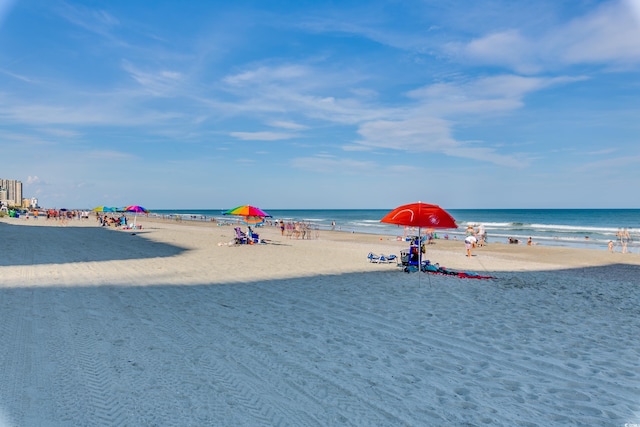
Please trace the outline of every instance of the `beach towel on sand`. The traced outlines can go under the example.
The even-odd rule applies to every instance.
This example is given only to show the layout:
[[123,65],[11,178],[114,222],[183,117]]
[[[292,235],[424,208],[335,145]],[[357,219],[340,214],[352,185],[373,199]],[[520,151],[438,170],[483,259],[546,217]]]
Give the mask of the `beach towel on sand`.
[[423,266],[421,270],[428,273],[454,276],[459,278],[478,279],[493,279],[496,278],[492,276],[480,275],[474,272],[458,271],[439,266],[439,264],[432,264],[427,260]]

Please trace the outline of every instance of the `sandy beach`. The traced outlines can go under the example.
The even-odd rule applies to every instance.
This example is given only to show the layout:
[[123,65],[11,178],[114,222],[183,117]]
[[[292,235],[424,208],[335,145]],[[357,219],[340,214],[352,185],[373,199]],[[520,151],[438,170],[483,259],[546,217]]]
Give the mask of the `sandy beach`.
[[258,228],[265,245],[231,245],[234,227],[205,223],[180,223],[137,217],[143,230],[127,231],[99,226],[94,220],[58,221],[0,218],[0,240],[4,244],[0,264],[0,426],[566,426],[640,426],[640,255],[574,248],[495,244],[473,250],[473,257],[467,259],[463,242],[439,240],[428,248],[425,258],[451,268],[496,277],[487,281],[421,273],[406,274],[393,264],[371,264],[366,257],[369,252],[398,255],[407,244],[391,237],[323,231],[313,240],[286,239],[277,228]]

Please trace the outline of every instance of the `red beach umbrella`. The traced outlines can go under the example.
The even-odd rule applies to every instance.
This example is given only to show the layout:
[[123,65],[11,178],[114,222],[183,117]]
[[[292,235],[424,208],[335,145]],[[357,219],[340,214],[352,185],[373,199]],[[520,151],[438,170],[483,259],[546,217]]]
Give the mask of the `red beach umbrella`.
[[379,222],[422,228],[458,228],[455,220],[449,213],[437,205],[429,204],[418,202],[404,205],[397,207],[382,218]]
[[[420,240],[421,228],[432,228],[436,229],[458,228],[455,220],[449,213],[437,205],[418,202],[400,206],[394,209],[383,217],[379,222],[407,226],[418,227],[418,237]],[[422,251],[419,247],[419,261],[418,268],[421,269],[422,265]]]

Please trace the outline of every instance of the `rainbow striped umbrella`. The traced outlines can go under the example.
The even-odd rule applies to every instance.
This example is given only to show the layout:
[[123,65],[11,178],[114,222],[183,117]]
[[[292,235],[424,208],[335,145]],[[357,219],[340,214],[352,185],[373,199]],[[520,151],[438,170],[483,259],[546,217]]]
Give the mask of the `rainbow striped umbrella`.
[[223,215],[234,215],[246,217],[261,217],[259,218],[271,217],[271,215],[258,208],[254,206],[248,205],[243,205],[223,212]]

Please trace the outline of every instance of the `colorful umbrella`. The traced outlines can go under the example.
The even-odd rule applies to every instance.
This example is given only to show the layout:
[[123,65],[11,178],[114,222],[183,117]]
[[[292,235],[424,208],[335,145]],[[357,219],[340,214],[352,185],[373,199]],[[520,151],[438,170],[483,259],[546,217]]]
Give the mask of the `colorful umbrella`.
[[264,217],[256,216],[245,216],[247,217],[243,217],[243,222],[248,225],[260,225],[264,223]]
[[126,206],[123,210],[126,212],[142,213],[146,213],[150,212],[146,209],[140,206],[136,205],[129,205],[131,206]]
[[234,215],[248,217],[259,217],[263,218],[267,217],[271,217],[271,215],[267,213],[256,207],[249,205],[243,205],[223,212],[223,215]]
[[[382,218],[379,222],[407,226],[418,227],[418,237],[420,240],[422,227],[443,229],[450,228],[458,228],[455,220],[449,213],[437,205],[429,204],[419,202],[404,205],[397,207]],[[419,258],[418,268],[422,269],[422,253],[421,248],[418,248]]]
[[136,224],[137,214],[140,213],[146,213],[150,212],[145,208],[137,205],[129,205],[131,206],[127,206],[122,210],[125,212],[133,212],[134,214],[134,228]]
[[117,209],[115,207],[99,206],[91,210],[94,212],[115,212]]

